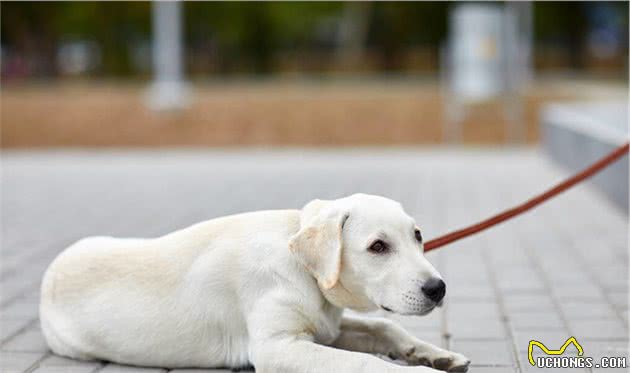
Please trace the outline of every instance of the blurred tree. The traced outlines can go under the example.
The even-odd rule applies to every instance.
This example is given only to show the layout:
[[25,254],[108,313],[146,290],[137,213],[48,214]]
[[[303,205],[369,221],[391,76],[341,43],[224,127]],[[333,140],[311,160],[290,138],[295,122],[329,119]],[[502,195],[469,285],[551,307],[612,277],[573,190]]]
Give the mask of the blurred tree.
[[103,55],[102,73],[109,75],[130,74],[129,42],[138,38],[148,38],[150,33],[150,11],[148,2],[30,2],[26,3],[11,2],[2,4],[2,44],[21,51],[35,50],[44,51],[43,55],[33,56],[33,60],[41,60],[46,67],[49,73],[55,72],[55,58],[56,48],[60,42],[71,40],[88,40],[97,42]]
[[379,2],[374,5],[373,21],[370,32],[369,42],[372,48],[382,51],[383,65],[384,70],[398,70],[401,66],[401,53],[410,46],[424,45],[432,47],[437,55],[441,42],[446,38],[447,14],[450,4],[439,2]]
[[45,3],[31,3],[26,6],[21,3],[3,3],[2,7],[0,36],[3,48],[9,47],[11,51],[18,52],[36,75],[50,75],[56,72],[55,65],[47,62],[54,61],[55,56],[56,32],[51,14],[54,9],[54,5]]
[[580,3],[570,2],[536,2],[534,5],[534,40],[538,43],[553,45],[554,48],[562,49],[567,53],[572,68],[577,68],[581,67],[580,57],[582,53],[583,42],[586,32],[586,18],[583,11],[584,9]]
[[272,70],[272,59],[274,54],[281,50],[289,50],[309,47],[314,42],[314,30],[320,20],[324,17],[339,13],[343,4],[336,2],[267,2],[263,3],[249,2],[187,2],[185,8],[186,30],[187,40],[191,40],[195,43],[207,43],[209,39],[215,40],[217,44],[217,51],[220,55],[216,57],[222,61],[222,71],[227,72],[244,68],[260,72],[268,72]]
[[[405,55],[414,48],[420,47],[436,56],[447,34],[448,12],[453,3],[441,2],[376,2],[367,4],[360,12],[348,12],[354,5],[341,2],[282,2],[186,2],[184,7],[185,37],[189,65],[195,63],[195,70],[201,74],[243,72],[269,73],[280,66],[276,62],[279,57],[288,57],[299,70],[314,64],[307,57],[317,55],[315,69],[324,70],[343,54],[343,48],[367,51],[381,61],[380,68],[386,71],[398,71],[406,68]],[[150,41],[151,20],[150,3],[146,2],[2,2],[1,37],[3,52],[26,60],[33,75],[48,76],[56,74],[55,57],[60,43],[75,40],[95,41],[102,53],[102,63],[99,73],[106,76],[138,75],[133,52]],[[554,53],[568,55],[569,67],[581,69],[586,51],[585,45],[589,26],[589,2],[536,2],[534,6],[534,36],[536,45],[543,46]],[[621,24],[628,26],[628,2],[618,2],[611,5]],[[357,14],[365,18],[360,22],[351,19]],[[627,54],[627,40],[621,53]],[[346,34],[348,25],[355,30]]]

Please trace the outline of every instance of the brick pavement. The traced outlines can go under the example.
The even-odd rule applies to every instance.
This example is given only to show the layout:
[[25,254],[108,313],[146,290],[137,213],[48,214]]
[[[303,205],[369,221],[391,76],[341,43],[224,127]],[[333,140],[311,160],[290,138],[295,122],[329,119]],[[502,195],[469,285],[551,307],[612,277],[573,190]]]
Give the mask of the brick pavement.
[[[427,239],[516,203],[566,175],[533,149],[505,150],[383,150],[365,149],[344,151],[213,151],[189,150],[139,151],[5,152],[3,156],[2,205],[2,249],[0,317],[0,361],[2,372],[165,372],[159,369],[141,369],[104,363],[79,362],[51,355],[43,340],[37,319],[38,287],[44,269],[61,249],[86,235],[155,236],[209,218],[249,210],[297,207],[314,198],[333,198],[360,191],[384,195],[399,200],[423,227]],[[472,372],[544,372],[527,364],[527,342],[534,337],[554,349],[571,335],[576,336],[589,356],[628,355],[628,218],[588,186],[582,186],[522,218],[427,255],[443,274],[448,285],[446,306],[426,317],[395,317],[418,337],[468,355],[473,360]]]

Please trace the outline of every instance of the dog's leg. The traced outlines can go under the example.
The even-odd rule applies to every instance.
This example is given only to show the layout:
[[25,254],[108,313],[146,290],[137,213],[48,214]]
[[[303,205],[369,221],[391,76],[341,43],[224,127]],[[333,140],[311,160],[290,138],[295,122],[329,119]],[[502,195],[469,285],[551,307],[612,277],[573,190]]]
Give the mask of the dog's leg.
[[308,336],[292,337],[284,336],[256,341],[252,341],[251,354],[251,359],[257,373],[328,373],[333,372],[356,373],[431,373],[436,371],[430,368],[422,366],[401,366],[393,364],[368,354],[346,351],[314,343]]
[[450,372],[466,372],[470,361],[463,355],[446,350],[420,340],[412,336],[399,325],[391,320],[380,318],[353,318],[344,316],[341,326],[341,334],[334,343],[333,347],[356,351],[386,355],[392,358],[404,360],[413,365],[424,365]]

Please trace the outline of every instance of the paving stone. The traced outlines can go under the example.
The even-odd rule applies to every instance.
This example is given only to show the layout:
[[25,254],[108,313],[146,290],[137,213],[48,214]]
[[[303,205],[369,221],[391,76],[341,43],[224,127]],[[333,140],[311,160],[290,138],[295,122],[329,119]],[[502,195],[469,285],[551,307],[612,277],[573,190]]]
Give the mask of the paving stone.
[[503,297],[503,302],[508,312],[519,312],[535,310],[536,311],[542,311],[551,310],[555,307],[550,296],[546,294],[510,294]]
[[25,352],[45,352],[49,351],[48,347],[40,330],[28,330],[12,338],[2,345],[2,350],[8,351]]
[[[100,370],[99,369],[99,373],[159,373],[164,372],[164,369],[156,368],[144,368],[132,366],[113,364],[108,364]],[[204,371],[211,372],[216,372],[216,370],[196,370],[200,372]],[[193,373],[196,371],[194,370],[188,370],[185,372]]]
[[9,352],[0,351],[0,367],[3,373],[7,373],[22,372],[35,364],[45,354],[37,353]]
[[453,338],[460,339],[501,339],[507,337],[505,327],[501,320],[497,319],[480,319],[478,320],[450,320],[447,325],[448,332]]
[[502,366],[498,367],[484,366],[471,365],[468,372],[473,373],[512,373],[516,372],[516,368],[514,367]]
[[536,311],[516,312],[507,313],[507,318],[509,323],[513,329],[526,331],[533,330],[547,330],[551,329],[560,331],[565,329],[561,318],[555,311],[544,311],[534,310]]
[[560,307],[565,317],[572,320],[593,319],[593,318],[600,319],[613,319],[617,316],[614,309],[611,305],[601,302],[598,303],[594,302],[587,302],[575,300],[570,301],[564,301],[560,303]]
[[447,299],[453,301],[460,301],[464,302],[469,301],[495,301],[495,296],[491,286],[486,285],[484,286],[471,286],[468,284],[463,285],[447,283],[448,289]]
[[90,367],[95,368],[100,366],[100,363],[91,361],[87,361],[77,360],[55,355],[51,355],[39,363],[40,367],[70,367],[81,368]]
[[579,339],[579,341],[584,350],[584,355],[592,357],[598,360],[604,357],[626,357],[630,359],[630,346],[627,341],[607,341],[584,339]]
[[448,320],[461,321],[471,320],[490,319],[495,320],[499,319],[498,305],[496,303],[478,302],[459,302],[448,307],[446,312]]
[[570,321],[570,326],[576,335],[576,337],[587,339],[598,339],[611,340],[628,339],[628,331],[623,322],[616,319],[610,320],[580,320]]
[[516,364],[513,360],[509,342],[505,340],[496,341],[480,340],[460,340],[454,339],[451,343],[451,350],[456,351],[463,354],[470,359],[472,364],[477,365],[485,365],[494,366],[499,365],[512,366]]
[[41,366],[36,368],[33,372],[40,373],[89,373],[98,371],[98,366]]
[[509,279],[501,281],[497,284],[503,293],[518,293],[529,292],[540,293],[544,292],[544,284],[540,279],[536,278],[531,278],[526,280],[524,279]]
[[[531,150],[471,151],[433,150],[429,151],[369,149],[346,152],[332,151],[162,151],[3,152],[2,222],[0,280],[3,296],[0,302],[0,341],[2,372],[22,372],[47,355],[37,320],[40,278],[49,262],[66,246],[86,235],[155,236],[210,218],[245,211],[274,208],[299,208],[312,198],[335,198],[358,191],[385,195],[400,201],[421,223],[429,238],[489,215],[527,199],[534,192],[567,176]],[[442,344],[444,328],[451,334],[448,347],[472,358],[471,372],[516,372],[518,362],[521,373],[547,371],[529,368],[526,353],[528,339],[534,336],[549,346],[571,336],[561,317],[567,318],[571,330],[588,351],[601,351],[625,343],[628,330],[628,256],[627,235],[628,217],[609,208],[600,195],[583,185],[514,221],[426,256],[444,275],[448,288],[445,306],[424,317],[393,317],[418,338]],[[34,368],[36,372],[91,372],[99,368],[106,373],[157,372],[161,370],[77,361],[50,355]],[[223,372],[227,370],[176,370],[172,372]],[[576,232],[588,231],[592,237],[574,237]],[[275,191],[259,199],[261,189]],[[515,362],[512,352],[513,343],[519,352]],[[423,169],[422,173],[410,173],[408,169]],[[36,233],[30,221],[39,221]],[[521,177],[536,174],[536,178]]]
[[38,311],[39,301],[25,300],[21,300],[12,303],[2,308],[2,314],[7,318],[27,319],[30,320],[34,319],[38,317]]
[[[40,289],[41,288],[37,287],[25,293],[23,299],[27,301],[31,301],[33,303],[39,303],[40,297]],[[48,261],[46,261],[46,266],[47,268]],[[42,273],[43,275],[43,270]]]
[[627,309],[628,309],[629,305],[629,295],[628,291],[609,291],[607,295],[613,305],[617,308],[622,310]]
[[619,291],[628,289],[628,267],[624,264],[617,263],[619,264],[605,266],[600,268],[591,268],[596,277],[598,278],[599,282],[603,284],[605,288],[610,289],[619,290]]
[[6,341],[10,337],[14,335],[20,330],[28,326],[32,321],[27,319],[19,319],[15,320],[9,319],[10,320],[0,319],[0,343]]
[[[169,372],[174,373],[231,373],[234,372],[230,369],[176,369]],[[241,370],[241,372],[252,372],[249,370]]]

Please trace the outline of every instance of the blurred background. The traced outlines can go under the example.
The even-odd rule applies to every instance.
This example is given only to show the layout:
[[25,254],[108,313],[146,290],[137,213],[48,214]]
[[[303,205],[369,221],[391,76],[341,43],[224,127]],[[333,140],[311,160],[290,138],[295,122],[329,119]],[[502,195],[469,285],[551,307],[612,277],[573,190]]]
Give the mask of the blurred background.
[[[38,328],[38,291],[43,271],[61,250],[84,236],[154,237],[218,216],[263,209],[299,208],[314,198],[331,199],[359,192],[383,195],[401,202],[430,239],[518,204],[572,174],[628,140],[628,2],[100,2],[1,2],[1,72],[0,105],[2,160],[0,260],[0,362],[2,372],[121,372],[114,364],[80,363],[51,355]],[[473,371],[514,373],[528,371],[527,345],[532,338],[557,347],[569,336],[577,336],[587,355],[628,356],[628,156],[597,176],[524,216],[428,255],[449,285],[448,303],[429,317],[408,319],[405,325],[421,338],[467,355],[473,362]]]
[[2,78],[2,148],[56,147],[215,146],[314,146],[403,145],[454,143],[485,144],[530,143],[540,140],[539,118],[542,106],[551,101],[623,98],[627,92],[628,70],[628,2],[416,2],[322,2],[304,3],[190,2],[186,3],[112,2],[8,2],[2,4],[1,46]]

